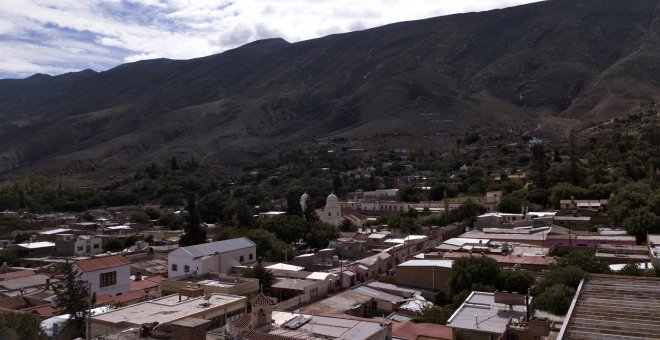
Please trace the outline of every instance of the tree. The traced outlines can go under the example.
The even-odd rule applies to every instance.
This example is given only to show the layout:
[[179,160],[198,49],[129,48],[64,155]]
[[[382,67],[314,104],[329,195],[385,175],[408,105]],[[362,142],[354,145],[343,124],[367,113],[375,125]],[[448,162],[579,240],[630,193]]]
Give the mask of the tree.
[[638,209],[634,209],[628,213],[629,215],[624,220],[622,224],[623,228],[631,235],[635,236],[638,244],[640,244],[647,239],[647,234],[654,234],[660,232],[660,218],[655,213],[651,212],[649,208],[645,206]]
[[0,314],[0,339],[12,340],[27,339],[45,339],[47,338],[41,327],[39,318],[33,314],[18,312],[8,312],[6,313]]
[[344,219],[340,225],[339,227],[340,231],[345,232],[356,232],[358,228],[357,229],[357,225],[350,220],[348,219]]
[[142,211],[138,211],[131,214],[130,218],[132,222],[142,224],[147,224],[150,222],[150,218],[148,214],[147,213]]
[[562,266],[574,266],[580,268],[586,272],[591,273],[604,273],[609,272],[609,268],[607,264],[603,261],[595,256],[594,252],[590,250],[586,249],[574,249],[566,255],[558,260],[557,265]]
[[499,286],[500,290],[511,292],[516,292],[522,294],[526,294],[529,288],[533,285],[535,280],[533,275],[527,271],[519,270],[502,270],[500,273],[499,282]]
[[324,248],[328,246],[330,240],[336,239],[339,235],[339,231],[334,226],[324,223],[320,221],[316,221],[311,224],[310,229],[307,234],[305,238],[308,246],[312,248],[320,249]]
[[112,252],[119,251],[123,250],[125,248],[123,239],[112,238],[107,241],[103,248],[106,251]]
[[308,228],[308,224],[303,217],[295,215],[284,215],[271,218],[262,222],[261,225],[262,228],[271,232],[278,236],[282,240],[288,243],[293,243],[303,238]]
[[412,185],[401,188],[398,192],[399,198],[404,202],[419,202],[422,197],[421,190],[418,188]]
[[496,260],[483,256],[471,256],[456,259],[453,263],[448,282],[449,292],[449,296],[452,297],[465,291],[473,291],[473,285],[479,284],[496,287],[498,283],[500,268]]
[[175,156],[174,155],[171,159],[170,164],[170,168],[172,171],[176,171],[179,170],[179,166],[177,160]]
[[561,284],[557,284],[550,287],[536,297],[533,301],[534,307],[543,310],[559,315],[565,315],[570,307],[573,298],[575,294],[575,289]]
[[270,288],[274,280],[274,277],[273,273],[265,269],[260,260],[255,267],[248,268],[243,271],[243,276],[250,278],[255,278],[259,279],[260,288],[266,291]]
[[498,206],[498,211],[505,213],[520,213],[522,209],[522,205],[525,203],[522,200],[512,195],[505,195],[501,200]]
[[184,232],[180,239],[179,245],[182,247],[199,244],[206,242],[206,231],[201,225],[201,219],[194,195],[190,195],[188,202],[187,208],[186,208],[188,212],[186,225],[184,225]]
[[531,147],[532,159],[532,166],[536,173],[537,177],[537,186],[541,188],[545,188],[547,183],[546,182],[546,174],[548,166],[548,159],[543,148],[542,144],[537,144]]
[[644,276],[644,271],[640,269],[637,263],[627,263],[618,273],[618,274],[628,276]]
[[541,278],[536,282],[535,289],[538,295],[550,287],[559,284],[572,288],[577,288],[586,274],[580,267],[574,266],[555,266],[557,265],[551,267],[549,271]]
[[436,305],[424,309],[419,315],[412,318],[412,321],[416,323],[434,323],[436,324],[445,325],[455,310],[449,307],[444,307]]
[[[64,266],[64,276],[61,282],[53,285],[53,289],[55,293],[58,306],[62,308],[64,314],[69,314],[69,319],[82,325],[88,313],[88,301],[91,292],[88,290],[87,282],[81,279],[81,273],[75,270],[72,264],[67,261]],[[94,304],[95,296],[92,296],[92,305]]]

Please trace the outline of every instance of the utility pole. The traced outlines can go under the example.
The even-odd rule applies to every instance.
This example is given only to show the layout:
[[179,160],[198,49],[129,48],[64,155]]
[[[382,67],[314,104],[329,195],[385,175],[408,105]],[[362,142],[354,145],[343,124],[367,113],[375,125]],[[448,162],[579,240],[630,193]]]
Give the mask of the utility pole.
[[91,308],[92,298],[91,283],[87,282],[88,294],[88,304],[86,328],[86,340],[91,340]]

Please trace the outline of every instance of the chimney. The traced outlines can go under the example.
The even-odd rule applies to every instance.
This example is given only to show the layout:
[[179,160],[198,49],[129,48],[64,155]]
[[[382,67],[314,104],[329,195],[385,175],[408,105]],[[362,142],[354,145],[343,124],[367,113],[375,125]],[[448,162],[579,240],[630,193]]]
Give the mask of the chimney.
[[46,278],[45,285],[45,289],[48,290],[50,289],[50,278]]
[[142,280],[142,276],[140,271],[138,271],[137,273],[136,271],[135,277],[135,281],[140,281]]

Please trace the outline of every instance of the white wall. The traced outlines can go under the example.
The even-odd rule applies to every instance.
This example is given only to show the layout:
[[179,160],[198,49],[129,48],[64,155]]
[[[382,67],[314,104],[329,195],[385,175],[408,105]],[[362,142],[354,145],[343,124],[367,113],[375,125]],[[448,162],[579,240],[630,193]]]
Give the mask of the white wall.
[[[188,253],[183,250],[178,250],[174,251],[168,255],[168,277],[172,278],[184,275],[189,275],[196,271],[198,275],[210,272],[219,272],[223,273],[228,271],[233,266],[240,265],[239,259],[241,255],[245,258],[243,264],[250,264],[256,262],[256,246],[246,248],[197,259],[193,259]],[[189,273],[184,271],[186,264],[190,269]],[[177,270],[173,271],[173,264],[177,264]],[[250,260],[249,254],[252,254],[252,260]]]
[[[125,265],[123,266],[117,267],[90,272],[82,272],[81,278],[91,283],[91,290],[98,295],[108,295],[115,296],[119,294],[125,294],[130,292],[130,265]],[[116,284],[114,285],[104,287],[100,287],[100,273],[116,271]]]

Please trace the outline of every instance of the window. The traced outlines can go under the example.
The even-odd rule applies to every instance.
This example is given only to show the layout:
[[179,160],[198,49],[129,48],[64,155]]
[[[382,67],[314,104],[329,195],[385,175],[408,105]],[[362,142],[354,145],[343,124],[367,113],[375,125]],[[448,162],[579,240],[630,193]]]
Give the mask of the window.
[[253,260],[253,255],[251,252],[249,255],[249,260]]
[[244,256],[240,256],[239,261],[241,263],[245,262],[244,261]]
[[83,246],[78,246],[77,249],[78,251],[82,251],[83,250]]
[[328,216],[331,217],[331,212],[328,212]]
[[114,285],[116,285],[117,281],[116,280],[116,271],[112,271],[114,272],[101,273],[100,276],[100,287],[104,287]]
[[190,270],[189,265],[184,265],[184,272],[186,273],[190,272]]
[[178,269],[177,264],[172,264],[172,271],[178,271]]
[[94,244],[93,247],[94,249],[98,249],[100,245],[98,244]]

